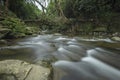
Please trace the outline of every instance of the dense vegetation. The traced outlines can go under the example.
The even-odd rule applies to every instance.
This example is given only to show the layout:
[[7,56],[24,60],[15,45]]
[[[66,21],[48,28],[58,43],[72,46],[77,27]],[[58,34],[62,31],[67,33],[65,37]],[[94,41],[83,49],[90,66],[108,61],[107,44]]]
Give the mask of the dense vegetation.
[[1,34],[0,37],[3,38],[14,38],[25,37],[26,35],[30,35],[35,34],[39,32],[39,28],[37,29],[38,28],[33,25],[29,26],[25,24],[23,20],[26,19],[24,20],[29,19],[37,19],[41,13],[39,9],[32,3],[28,2],[24,0],[0,0],[0,17],[1,21],[0,22],[1,26],[0,27],[2,36]]
[[[70,33],[78,35],[83,34],[92,34],[95,32],[99,32],[110,33],[119,32],[120,30],[120,6],[120,1],[118,0],[0,0],[0,24],[2,25],[1,30],[3,27],[4,26],[11,30],[9,32],[4,35],[15,37],[19,35],[17,34],[22,34],[22,36],[28,34],[33,34],[31,33],[36,31],[28,31],[30,30],[29,28],[26,32],[26,28],[28,28],[28,26],[34,25],[35,28],[39,28],[43,30],[48,30],[52,32],[57,32],[70,34]],[[42,8],[40,9],[42,10],[38,9],[38,5]],[[36,25],[37,23],[37,27],[35,27]],[[25,24],[24,22],[25,20]]]

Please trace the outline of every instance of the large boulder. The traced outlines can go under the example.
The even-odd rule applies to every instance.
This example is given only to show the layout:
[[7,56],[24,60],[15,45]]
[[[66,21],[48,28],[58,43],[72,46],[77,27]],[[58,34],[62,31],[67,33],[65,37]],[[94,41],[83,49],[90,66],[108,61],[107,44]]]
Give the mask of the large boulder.
[[47,68],[42,67],[37,65],[27,63],[27,62],[16,60],[3,60],[5,61],[0,61],[0,80],[48,80],[48,77],[50,73],[50,70]]

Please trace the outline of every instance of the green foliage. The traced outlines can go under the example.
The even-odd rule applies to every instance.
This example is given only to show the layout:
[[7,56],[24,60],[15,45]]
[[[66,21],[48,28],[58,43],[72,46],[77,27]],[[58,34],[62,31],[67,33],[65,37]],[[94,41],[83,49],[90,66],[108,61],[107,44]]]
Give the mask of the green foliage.
[[103,13],[109,11],[113,12],[111,11],[116,11],[116,12],[120,11],[120,5],[117,4],[120,4],[120,1],[118,0],[66,0],[66,4],[64,10],[64,14],[65,12],[66,16],[71,17],[76,17],[83,16],[88,18],[91,17],[98,16],[100,14],[105,14]]
[[[55,3],[54,2],[50,2],[47,9],[47,14],[51,16],[55,17],[57,13],[56,12]],[[52,14],[51,15],[51,13],[52,13]]]
[[120,15],[120,1],[118,0],[64,0],[66,1],[66,5],[62,5],[64,6],[63,11],[64,9],[64,13],[67,18],[73,18],[77,20],[78,19],[89,20],[93,19],[94,21],[94,23],[88,24],[89,23],[84,23],[82,26],[82,28],[87,30],[90,31],[94,29],[93,27],[100,27],[98,26],[104,27],[106,28],[108,32],[115,31],[120,31],[116,29],[120,28],[117,26],[120,26],[119,22],[120,20],[119,16],[120,17],[119,13]]
[[74,16],[74,12],[73,7],[75,5],[73,5],[75,1],[76,0],[65,0],[65,4],[66,3],[63,8],[64,13],[66,17],[71,18],[75,17]]
[[19,18],[24,19],[34,19],[38,18],[41,13],[37,6],[34,4],[30,2],[26,2],[25,0],[9,0],[9,7],[7,7],[19,17]]
[[26,27],[24,23],[19,19],[18,18],[14,18],[8,17],[7,19],[6,17],[4,21],[2,21],[2,25],[5,26],[6,26],[6,28],[10,29],[10,30],[9,34],[7,34],[8,38],[10,35],[11,39],[13,37],[20,37],[25,36],[24,32],[25,34],[25,27]]
[[82,26],[81,29],[86,32],[90,32],[90,31],[94,30],[94,25],[91,23],[88,22],[80,25]]
[[40,30],[38,27],[34,26],[30,27],[26,27],[25,29],[25,33],[26,35],[30,35],[39,34]]

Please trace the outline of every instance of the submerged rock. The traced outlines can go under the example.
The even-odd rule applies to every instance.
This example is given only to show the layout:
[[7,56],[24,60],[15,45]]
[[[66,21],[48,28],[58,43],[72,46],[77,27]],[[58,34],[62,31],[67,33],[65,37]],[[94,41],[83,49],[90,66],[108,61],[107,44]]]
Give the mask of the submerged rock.
[[5,61],[0,61],[0,80],[48,80],[48,77],[50,73],[50,70],[47,68],[42,67],[37,65],[27,63],[27,62],[16,60],[3,60]]

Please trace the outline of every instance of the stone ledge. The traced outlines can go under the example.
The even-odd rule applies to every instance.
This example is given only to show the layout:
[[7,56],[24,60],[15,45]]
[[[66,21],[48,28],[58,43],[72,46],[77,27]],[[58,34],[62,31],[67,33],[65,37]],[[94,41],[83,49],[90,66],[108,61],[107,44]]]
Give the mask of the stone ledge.
[[42,67],[37,65],[31,64],[28,63],[23,61],[17,60],[3,60],[5,61],[0,61],[0,78],[4,78],[2,79],[0,79],[1,80],[16,80],[17,77],[17,80],[48,80],[48,77],[50,73],[50,70],[47,68]]

